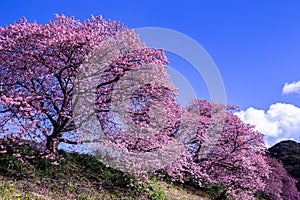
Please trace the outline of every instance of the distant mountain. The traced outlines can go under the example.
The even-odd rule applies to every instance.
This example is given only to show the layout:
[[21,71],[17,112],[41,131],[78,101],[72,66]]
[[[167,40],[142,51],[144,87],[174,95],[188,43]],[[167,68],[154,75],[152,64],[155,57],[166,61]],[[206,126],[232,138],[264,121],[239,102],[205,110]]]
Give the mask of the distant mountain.
[[270,155],[283,162],[284,166],[284,167],[292,177],[293,177],[298,180],[297,187],[299,192],[300,190],[300,143],[294,142],[296,141],[286,140],[288,141],[283,141],[276,144],[270,148],[269,149]]

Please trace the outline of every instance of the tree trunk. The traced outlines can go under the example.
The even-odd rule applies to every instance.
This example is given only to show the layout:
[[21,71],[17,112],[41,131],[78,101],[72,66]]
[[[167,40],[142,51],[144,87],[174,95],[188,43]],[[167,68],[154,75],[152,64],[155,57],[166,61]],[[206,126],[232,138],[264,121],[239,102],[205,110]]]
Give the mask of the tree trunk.
[[50,154],[55,154],[53,155],[58,156],[58,149],[59,141],[58,139],[54,137],[48,136],[47,139],[46,146],[46,150],[48,150]]

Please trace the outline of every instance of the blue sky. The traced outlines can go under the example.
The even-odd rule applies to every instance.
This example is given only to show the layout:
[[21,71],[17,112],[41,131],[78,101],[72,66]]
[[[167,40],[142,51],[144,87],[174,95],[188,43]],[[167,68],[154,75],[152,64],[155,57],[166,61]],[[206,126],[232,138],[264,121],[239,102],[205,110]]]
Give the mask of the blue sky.
[[[172,29],[188,35],[204,47],[216,64],[221,74],[225,85],[228,104],[238,104],[243,111],[240,116],[245,122],[257,123],[257,112],[265,120],[279,129],[269,138],[270,144],[280,139],[292,139],[300,140],[300,118],[289,113],[299,113],[300,101],[300,95],[297,86],[294,92],[283,94],[284,83],[298,82],[300,77],[300,2],[295,0],[281,1],[277,0],[235,1],[201,1],[197,0],[185,1],[135,1],[65,0],[24,1],[0,0],[0,26],[5,26],[24,16],[30,21],[35,20],[39,23],[46,23],[54,18],[54,13],[63,14],[74,17],[82,21],[93,15],[101,15],[105,18],[120,21],[130,28],[145,27],[162,27]],[[191,64],[169,52],[170,65],[188,77],[197,93],[198,97],[209,99],[208,91],[201,77],[193,73]],[[286,123],[290,124],[288,128],[282,128]],[[268,127],[263,127],[265,132],[268,132]],[[283,135],[284,131],[291,133]],[[250,106],[255,110],[249,111]],[[276,114],[272,115],[273,110]],[[287,117],[291,118],[288,122]]]

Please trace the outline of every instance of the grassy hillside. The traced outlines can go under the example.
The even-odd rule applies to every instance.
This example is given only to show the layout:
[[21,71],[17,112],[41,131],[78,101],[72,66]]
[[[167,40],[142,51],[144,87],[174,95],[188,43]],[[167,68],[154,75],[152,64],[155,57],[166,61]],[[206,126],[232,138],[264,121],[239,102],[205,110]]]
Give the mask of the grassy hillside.
[[87,199],[124,199],[150,199],[154,200],[167,199],[184,199],[194,200],[204,199],[202,200],[213,199],[218,193],[218,188],[210,187],[212,188],[201,189],[189,184],[173,184],[168,181],[157,180],[154,176],[151,179],[151,184],[147,183],[140,185],[135,182],[131,183],[130,181],[133,177],[120,171],[105,167],[105,166],[92,156],[73,153],[66,153],[61,151],[60,153],[64,158],[58,166],[51,165],[51,160],[41,159],[35,151],[36,158],[31,159],[27,162],[22,162],[18,160],[11,154],[0,154],[0,199],[8,200],[15,199],[37,199],[41,200],[64,199],[76,199],[80,200]]

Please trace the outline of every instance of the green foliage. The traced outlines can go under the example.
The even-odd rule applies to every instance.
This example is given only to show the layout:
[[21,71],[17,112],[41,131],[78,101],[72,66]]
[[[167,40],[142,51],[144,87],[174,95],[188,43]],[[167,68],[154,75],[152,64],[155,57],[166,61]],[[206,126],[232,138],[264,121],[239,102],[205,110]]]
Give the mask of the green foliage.
[[6,182],[2,183],[0,181],[0,199],[5,200],[10,200],[14,199],[19,200],[40,200],[41,198],[35,196],[30,192],[21,193],[21,194],[15,189],[15,185],[14,183],[10,183]]
[[268,200],[270,199],[263,194],[259,193],[255,193],[255,198],[257,198],[259,200]]
[[5,184],[1,184],[0,191],[0,195],[1,199],[5,199],[3,200],[11,198],[16,192],[14,186],[14,184],[10,183],[3,183]]
[[[61,194],[63,198],[70,199],[96,199],[119,199],[125,197],[129,199],[133,199],[134,191],[132,188],[128,188],[131,176],[120,171],[105,167],[105,165],[99,162],[95,157],[87,155],[74,153],[68,153],[61,151],[58,152],[63,159],[56,161],[60,164],[58,166],[52,165],[53,160],[42,158],[39,151],[29,150],[24,148],[29,155],[34,157],[23,162],[17,159],[13,154],[13,152],[8,152],[5,154],[0,154],[0,179],[18,180],[18,187],[25,188],[29,188],[28,186],[35,188],[37,188],[37,192],[39,192],[40,187],[51,193],[59,195],[54,199],[57,199]],[[5,185],[6,189],[4,189],[6,192],[1,191],[1,195],[6,195],[8,186]],[[10,188],[13,193],[19,193],[14,188]],[[9,194],[7,199],[17,199]],[[28,197],[28,192],[21,192],[24,194],[22,199],[25,199],[25,193]],[[22,149],[19,150],[20,154],[23,153]],[[110,188],[115,188],[115,190],[111,190]],[[0,199],[6,199],[3,196]],[[34,199],[32,195],[30,199]]]
[[163,200],[165,199],[165,195],[164,191],[163,191],[161,186],[151,186],[153,187],[149,187],[150,192],[149,193],[150,199],[153,200]]
[[129,177],[131,181],[130,187],[131,186],[135,191],[139,192],[143,191],[147,191],[150,199],[153,200],[164,200],[165,198],[165,194],[162,187],[158,185],[157,178],[154,176],[150,174],[149,175],[145,175],[141,177],[135,177],[133,176]]
[[[172,184],[170,177],[162,171],[159,179],[157,175],[149,174],[146,176],[138,177],[107,167],[93,156],[74,153],[67,153],[63,151],[59,151],[59,155],[64,159],[56,161],[60,164],[57,166],[52,165],[53,160],[42,158],[39,152],[27,147],[19,150],[20,154],[27,153],[33,157],[25,162],[20,161],[10,153],[0,154],[0,180],[9,180],[1,185],[0,181],[0,199],[30,199],[44,199],[39,197],[39,192],[51,199],[78,199],[82,200],[95,199],[121,199],[125,200],[134,199],[141,199],[162,200],[172,198],[172,192],[167,195],[166,190],[175,191],[184,198],[179,197],[179,199],[184,199],[189,187],[200,189],[193,180],[189,180],[186,184]],[[215,191],[208,186],[207,191]],[[13,186],[10,182],[17,179]],[[164,184],[167,184],[162,187],[162,179]],[[19,192],[19,188],[22,188],[22,192]]]
[[0,166],[1,172],[6,171],[9,173],[14,173],[14,171],[20,169],[21,167],[21,163],[17,161],[17,159],[12,155],[5,154],[5,155],[0,156],[0,160],[1,164]]

